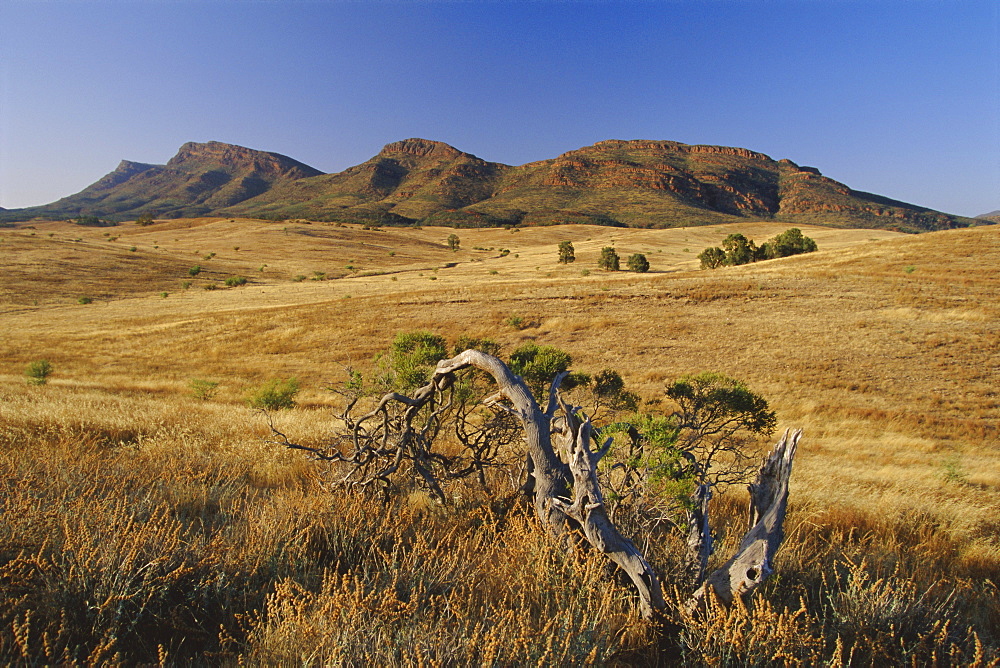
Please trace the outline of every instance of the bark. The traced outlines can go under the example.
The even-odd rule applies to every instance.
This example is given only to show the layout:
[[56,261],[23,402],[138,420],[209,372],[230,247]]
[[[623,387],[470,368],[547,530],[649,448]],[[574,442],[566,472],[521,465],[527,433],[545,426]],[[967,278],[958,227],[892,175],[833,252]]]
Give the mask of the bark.
[[552,499],[553,504],[579,523],[589,543],[608,557],[623,570],[634,584],[639,594],[641,615],[647,619],[652,619],[665,605],[658,578],[644,557],[631,541],[621,535],[608,516],[597,477],[597,464],[610,447],[610,439],[596,454],[590,450],[591,426],[589,419],[580,424],[568,407],[564,407],[569,430],[569,466],[574,478],[572,503],[556,498]]
[[792,462],[801,434],[801,429],[790,434],[787,430],[760,468],[756,481],[748,487],[751,496],[750,513],[751,526],[745,535],[735,555],[720,568],[713,572],[687,602],[686,606],[689,611],[699,610],[710,590],[727,608],[738,597],[745,599],[773,572],[773,558],[784,538],[783,523],[786,512],[789,480],[792,468]]
[[687,512],[687,543],[686,568],[693,587],[698,587],[703,583],[708,564],[709,557],[713,552],[713,540],[709,523],[708,504],[712,495],[710,485],[703,483],[698,486],[691,498],[692,506]]
[[[610,440],[600,452],[594,453],[590,450],[591,428],[589,420],[580,423],[575,411],[558,400],[556,391],[561,377],[553,382],[546,411],[542,411],[524,382],[497,358],[474,350],[467,350],[454,358],[439,363],[434,377],[452,373],[471,365],[491,374],[498,384],[500,392],[511,404],[511,410],[521,419],[525,432],[532,483],[526,486],[533,494],[536,514],[552,533],[561,537],[565,535],[571,519],[581,528],[589,543],[623,569],[639,591],[641,614],[648,620],[665,607],[658,578],[641,553],[628,539],[622,536],[607,515],[597,477],[597,464],[610,444]],[[554,427],[560,435],[562,450],[569,459],[568,467],[557,455],[551,436]],[[568,499],[570,472],[573,479],[573,500]],[[556,410],[561,407],[562,414],[554,426],[553,420]]]

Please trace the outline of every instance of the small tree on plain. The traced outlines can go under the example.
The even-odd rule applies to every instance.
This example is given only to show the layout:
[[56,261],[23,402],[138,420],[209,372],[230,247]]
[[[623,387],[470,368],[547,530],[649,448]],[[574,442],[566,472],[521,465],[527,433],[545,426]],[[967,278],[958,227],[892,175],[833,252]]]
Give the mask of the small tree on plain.
[[448,235],[447,242],[448,246],[452,251],[456,251],[460,249],[460,239],[457,234],[452,233]]
[[620,259],[617,253],[613,247],[603,247],[598,262],[599,269],[600,268],[607,271],[618,271],[620,268]]
[[34,361],[28,364],[25,373],[29,383],[35,385],[43,385],[47,383],[47,379],[51,374],[53,370],[53,365],[47,360],[43,359]]
[[725,251],[718,247],[710,247],[705,249],[697,256],[700,261],[702,269],[714,269],[720,267],[725,263],[726,255]]
[[575,250],[573,244],[569,241],[561,241],[558,248],[559,256],[559,263],[568,264],[575,261]]
[[640,273],[648,272],[650,266],[648,261],[644,254],[635,253],[628,258],[627,265],[630,271]]

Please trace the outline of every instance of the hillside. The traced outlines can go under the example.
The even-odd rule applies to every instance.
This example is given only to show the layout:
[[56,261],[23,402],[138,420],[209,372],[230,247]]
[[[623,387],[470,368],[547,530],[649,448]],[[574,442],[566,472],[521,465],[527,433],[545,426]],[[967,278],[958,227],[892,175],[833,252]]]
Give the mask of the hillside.
[[[805,428],[792,479],[786,539],[775,563],[777,575],[757,596],[750,612],[683,621],[691,649],[679,665],[770,665],[779,654],[789,663],[883,665],[988,665],[1000,656],[1000,448],[1000,307],[993,296],[1000,290],[1000,227],[988,226],[911,236],[888,231],[802,226],[820,247],[815,253],[710,271],[697,270],[697,252],[737,231],[759,242],[789,227],[772,221],[658,230],[576,225],[458,230],[461,250],[448,249],[449,227],[363,229],[360,225],[205,218],[103,229],[37,221],[0,232],[0,330],[0,495],[0,598],[0,658],[9,663],[65,664],[71,659],[130,663],[297,663],[403,665],[398,647],[457,665],[532,665],[548,652],[561,664],[646,665],[657,661],[657,630],[637,620],[632,594],[609,577],[594,552],[570,557],[507,499],[518,474],[496,471],[494,498],[473,484],[454,484],[454,501],[439,507],[404,487],[385,505],[332,490],[324,467],[269,442],[267,420],[242,404],[246,393],[271,378],[298,378],[298,407],[275,414],[276,426],[299,443],[326,444],[344,398],[330,391],[353,370],[377,373],[374,359],[400,331],[427,330],[454,342],[462,334],[496,340],[505,356],[528,341],[567,350],[578,372],[616,368],[647,412],[669,412],[663,385],[678,376],[710,370],[741,378],[777,411],[778,428]],[[744,529],[746,492],[737,485],[711,501],[720,523],[714,564],[729,554]],[[684,590],[678,556],[682,539],[666,529],[643,536],[642,548],[667,583]],[[649,274],[598,271],[597,256],[607,246],[648,255]],[[28,386],[24,368],[42,358],[53,364],[45,386]],[[577,262],[559,265],[556,246],[565,239],[575,243]],[[215,383],[207,399],[192,397],[192,382]],[[226,288],[229,276],[246,276],[245,286]]]
[[282,155],[217,142],[199,143],[190,142],[182,146],[176,155],[164,165],[145,164],[123,160],[116,169],[80,192],[47,205],[5,212],[4,218],[24,220],[39,217],[54,219],[92,215],[116,221],[132,220],[146,213],[165,218],[203,215],[259,195],[284,182],[322,174],[318,170]]
[[669,141],[604,141],[545,160],[515,167],[484,160],[438,141],[409,139],[388,144],[372,159],[336,174],[325,174],[283,156],[217,143],[187,144],[164,166],[123,161],[116,170],[77,194],[48,205],[0,213],[2,221],[65,218],[86,214],[122,221],[147,213],[161,218],[216,216],[356,222],[380,225],[444,225],[456,227],[529,226],[574,223],[647,228],[680,227],[756,220],[915,232],[962,227],[981,223],[852,189],[821,174],[818,170],[741,148],[685,144]]
[[1000,210],[976,216],[977,220],[978,219],[989,221],[995,223],[1000,223]]

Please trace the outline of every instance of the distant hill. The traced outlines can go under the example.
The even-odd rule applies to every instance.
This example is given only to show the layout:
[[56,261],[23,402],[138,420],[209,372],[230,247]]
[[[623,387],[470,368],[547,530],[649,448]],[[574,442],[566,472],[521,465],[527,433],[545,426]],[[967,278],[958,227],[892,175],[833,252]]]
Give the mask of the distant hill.
[[990,221],[996,223],[1000,223],[1000,209],[992,212],[976,216],[977,219]]
[[50,204],[5,212],[2,218],[71,218],[83,215],[93,215],[113,220],[130,220],[147,213],[159,217],[190,217],[206,215],[266,192],[277,184],[292,180],[320,175],[320,171],[280,154],[260,151],[213,141],[206,143],[186,143],[166,165],[145,164],[123,160],[115,170],[80,192]]
[[45,206],[2,212],[0,220],[24,220],[36,216],[65,218],[85,214],[126,221],[146,212],[159,217],[218,215],[281,219],[294,218],[379,224],[437,224],[464,227],[582,223],[651,228],[725,223],[743,220],[771,220],[842,227],[877,228],[914,232],[969,226],[982,221],[954,216],[853,189],[824,176],[816,169],[741,148],[684,144],[671,141],[609,140],[563,154],[555,158],[518,166],[489,162],[438,141],[409,139],[388,144],[372,159],[336,174],[326,174],[284,156],[214,142],[186,145],[164,166],[127,162],[84,191]]

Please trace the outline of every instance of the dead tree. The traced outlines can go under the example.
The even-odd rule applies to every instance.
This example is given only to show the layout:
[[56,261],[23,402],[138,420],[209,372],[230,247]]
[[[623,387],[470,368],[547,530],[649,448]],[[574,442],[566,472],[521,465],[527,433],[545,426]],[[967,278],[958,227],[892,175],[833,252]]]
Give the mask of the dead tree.
[[[565,373],[553,381],[543,410],[525,382],[496,357],[476,350],[468,350],[438,364],[429,382],[410,397],[395,392],[384,395],[373,410],[355,420],[343,413],[347,433],[328,449],[294,444],[272,426],[284,446],[308,451],[317,459],[345,463],[347,471],[340,482],[351,485],[387,484],[405,461],[435,494],[443,498],[435,466],[441,469],[443,477],[476,472],[480,477],[485,460],[475,458],[497,451],[489,431],[457,429],[458,438],[466,437],[467,461],[435,452],[431,446],[441,427],[441,419],[452,406],[447,393],[454,388],[458,371],[473,368],[492,376],[499,389],[481,404],[515,417],[521,426],[526,450],[527,478],[521,488],[539,520],[552,535],[571,544],[569,537],[582,535],[588,544],[622,568],[637,589],[642,616],[654,619],[666,606],[658,577],[635,545],[621,534],[607,513],[597,471],[598,464],[611,445],[611,438],[593,451],[594,432],[589,418],[580,419],[580,409],[567,404],[557,391]],[[792,459],[800,432],[789,438],[787,432],[761,468],[757,481],[751,485],[751,527],[733,558],[708,578],[687,604],[693,610],[710,589],[727,605],[737,596],[747,594],[772,572],[771,562],[781,540]],[[689,542],[697,555],[697,567],[703,572],[712,545],[707,522],[701,519],[689,528]],[[496,433],[510,434],[509,427],[499,421]],[[707,495],[701,508],[705,513]]]

